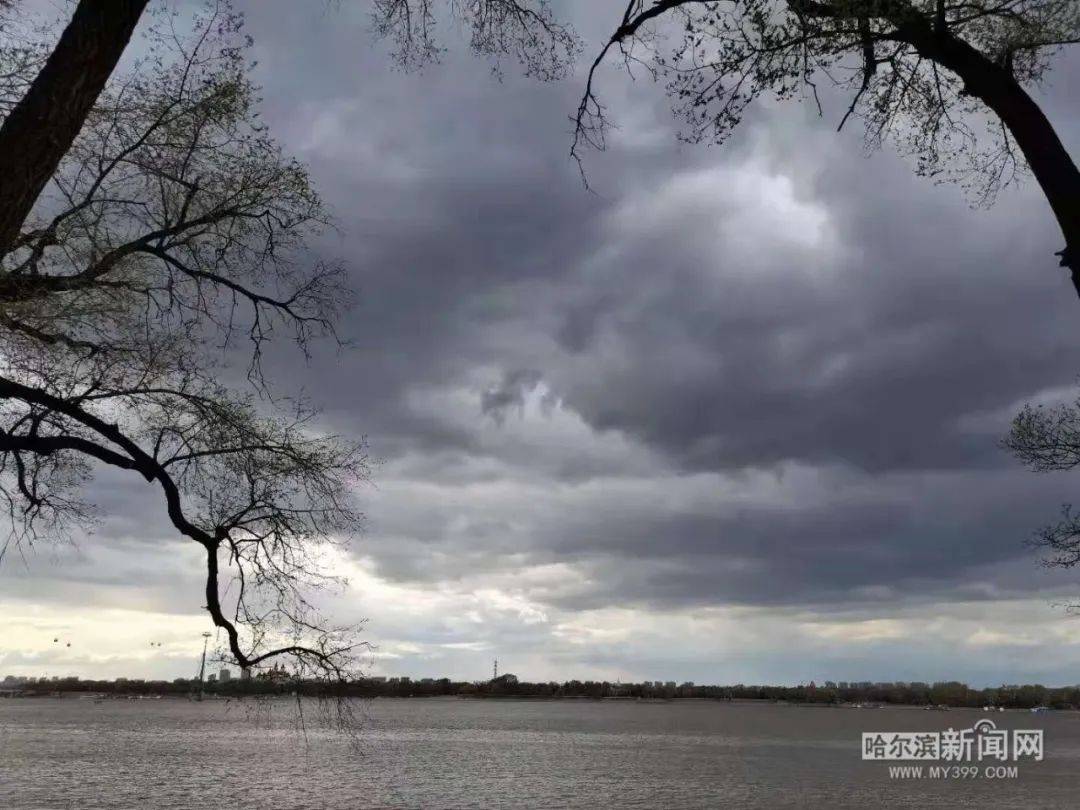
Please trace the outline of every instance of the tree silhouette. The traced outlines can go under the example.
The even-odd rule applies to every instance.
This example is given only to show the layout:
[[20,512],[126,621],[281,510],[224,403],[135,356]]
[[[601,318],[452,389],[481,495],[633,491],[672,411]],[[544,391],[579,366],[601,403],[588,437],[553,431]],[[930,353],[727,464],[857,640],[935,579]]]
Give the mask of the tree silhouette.
[[[1054,129],[1028,91],[1044,77],[1056,52],[1080,41],[1080,6],[1073,0],[654,0],[630,0],[616,29],[592,62],[578,110],[572,154],[579,157],[583,145],[603,148],[609,120],[596,90],[598,67],[615,52],[629,69],[638,65],[665,82],[688,141],[724,141],[754,99],[768,92],[783,100],[801,95],[817,98],[817,85],[826,81],[847,90],[852,98],[840,126],[852,116],[863,118],[870,146],[890,138],[915,155],[919,173],[958,178],[970,183],[979,200],[987,202],[1026,165],[1040,185],[1064,236],[1065,248],[1058,253],[1080,296],[1080,173]],[[678,41],[669,51],[661,49],[666,33]]]
[[[320,434],[315,411],[303,402],[270,404],[260,362],[263,344],[283,331],[305,351],[313,338],[333,333],[333,321],[347,299],[342,267],[315,262],[303,253],[306,240],[329,222],[304,168],[283,155],[255,116],[256,89],[250,82],[240,19],[216,5],[184,31],[166,14],[148,32],[147,51],[131,68],[102,87],[0,265],[0,331],[4,335],[0,379],[0,496],[6,504],[14,543],[24,543],[86,521],[91,511],[78,492],[95,465],[130,471],[156,488],[172,526],[206,550],[205,608],[227,637],[230,654],[241,667],[252,667],[281,654],[291,654],[299,671],[342,677],[359,646],[352,628],[329,628],[304,597],[307,587],[332,583],[318,561],[328,546],[346,540],[360,523],[349,488],[368,474],[363,444]],[[9,24],[3,60],[21,69],[6,75],[0,96],[41,86],[41,77],[56,66],[44,43],[18,37],[17,21]],[[228,389],[213,358],[241,337],[251,346],[247,374],[256,387],[249,395]]]
[[[304,596],[309,588],[338,582],[326,570],[326,550],[347,540],[360,524],[350,489],[369,475],[364,444],[323,434],[310,404],[272,398],[260,361],[264,343],[284,332],[306,353],[312,338],[334,335],[334,323],[349,299],[342,267],[314,261],[304,253],[307,240],[330,222],[303,166],[285,157],[258,120],[241,21],[226,0],[208,0],[205,13],[187,24],[163,4],[152,17],[144,53],[122,74],[115,71],[134,31],[147,12],[148,0],[80,0],[55,43],[23,18],[18,0],[0,0],[0,335],[0,502],[6,505],[11,530],[2,550],[86,523],[93,509],[79,497],[82,484],[101,464],[129,471],[157,489],[171,525],[206,551],[205,609],[227,638],[228,654],[244,669],[291,655],[293,677],[347,677],[360,647],[355,628],[331,626]],[[470,30],[470,48],[496,62],[513,56],[533,75],[551,79],[567,68],[578,44],[573,32],[555,22],[543,2],[530,7],[511,0],[475,0],[446,4]],[[395,57],[406,66],[438,58],[433,10],[428,0],[373,0],[376,30],[396,43]],[[214,352],[243,338],[249,345],[251,394],[224,385]]]
[[[1051,472],[1072,470],[1080,466],[1080,398],[1074,402],[1053,407],[1027,405],[1014,419],[1002,445],[1034,472]],[[1038,531],[1031,542],[1036,547],[1044,549],[1050,554],[1043,561],[1050,567],[1072,568],[1080,564],[1080,516],[1071,505],[1065,505],[1058,521],[1045,526]]]

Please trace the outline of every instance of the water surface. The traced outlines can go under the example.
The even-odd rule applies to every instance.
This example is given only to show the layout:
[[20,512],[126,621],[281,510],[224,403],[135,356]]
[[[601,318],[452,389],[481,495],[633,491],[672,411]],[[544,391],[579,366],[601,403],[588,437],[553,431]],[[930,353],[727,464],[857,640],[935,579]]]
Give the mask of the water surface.
[[1080,806],[1080,713],[1029,714],[1015,711],[991,715],[1000,728],[1043,728],[1046,741],[1043,762],[1021,761],[1017,779],[890,780],[887,764],[860,760],[860,736],[863,731],[969,728],[984,715],[976,711],[926,712],[911,708],[857,709],[691,701],[660,703],[609,701],[511,701],[451,699],[375,700],[361,704],[363,722],[357,745],[333,731],[315,727],[310,709],[305,730],[297,729],[293,704],[276,702],[268,715],[237,702],[139,701],[94,701],[69,699],[0,699],[0,807],[12,810],[122,808],[256,808],[266,810],[381,808],[746,808],[1074,808]]

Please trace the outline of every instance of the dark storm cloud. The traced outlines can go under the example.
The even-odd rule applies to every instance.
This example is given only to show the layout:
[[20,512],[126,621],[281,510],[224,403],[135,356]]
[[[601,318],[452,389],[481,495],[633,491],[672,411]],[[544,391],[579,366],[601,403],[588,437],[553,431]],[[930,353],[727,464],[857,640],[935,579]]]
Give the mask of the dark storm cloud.
[[[815,131],[803,143],[772,144],[749,129],[730,150],[690,152],[673,168],[670,145],[621,152],[623,177],[610,170],[611,158],[595,158],[607,198],[584,193],[566,156],[564,116],[575,86],[489,85],[480,66],[462,57],[424,77],[398,75],[373,83],[369,54],[358,69],[322,70],[329,78],[303,109],[330,106],[304,125],[333,132],[303,149],[341,215],[345,238],[339,249],[353,265],[361,302],[345,328],[357,347],[347,359],[355,383],[329,396],[331,408],[352,413],[358,425],[393,452],[395,439],[470,447],[471,438],[410,419],[399,399],[409,386],[452,381],[481,363],[502,366],[504,374],[539,373],[596,428],[625,430],[696,469],[730,468],[793,459],[841,461],[876,470],[1001,462],[990,441],[962,434],[955,421],[971,411],[1001,408],[1043,386],[1069,380],[1074,368],[1072,303],[1049,254],[1056,240],[1036,190],[1005,197],[997,211],[970,212],[957,188],[933,189],[890,156],[864,161],[855,140]],[[791,187],[789,204],[826,215],[835,251],[810,244],[772,199],[751,186],[811,164],[812,176]],[[426,98],[433,86],[433,104],[380,106],[374,121],[365,97]],[[782,109],[778,125],[806,126],[806,118]],[[597,349],[602,338],[614,346],[615,358]],[[748,227],[752,241],[740,245],[739,229]],[[761,222],[739,216],[750,205]],[[352,51],[330,64],[351,65]],[[354,100],[334,112],[338,95]],[[739,180],[740,163],[754,166]]]
[[[532,369],[512,369],[504,373],[500,381],[483,392],[481,396],[481,411],[501,424],[509,412],[515,409],[520,413],[525,408],[527,396],[538,388],[543,378],[542,372]],[[554,398],[547,393],[542,400],[542,405],[547,412],[554,404]]]
[[[1006,193],[993,211],[969,211],[960,190],[912,177],[908,163],[887,153],[864,160],[857,132],[838,136],[804,108],[759,109],[724,150],[677,149],[660,94],[612,73],[605,82],[629,121],[648,125],[615,136],[613,152],[588,161],[595,194],[585,192],[567,155],[566,112],[574,107],[577,82],[541,87],[513,76],[494,84],[483,65],[456,53],[423,75],[388,73],[382,52],[363,47],[361,18],[313,19],[286,3],[275,13],[252,8],[273,128],[308,162],[340,218],[344,236],[319,248],[344,255],[352,267],[361,301],[344,326],[356,348],[289,374],[326,401],[331,423],[367,433],[375,453],[418,483],[443,486],[445,499],[394,501],[392,482],[368,497],[373,529],[361,546],[387,576],[431,582],[533,561],[576,560],[596,576],[579,604],[655,601],[667,604],[848,600],[877,587],[907,594],[960,584],[971,568],[1025,556],[1021,541],[1069,495],[1068,479],[1030,479],[996,446],[1011,407],[1042,390],[1067,385],[1078,371],[1076,303],[1051,257],[1058,239],[1036,188]],[[718,499],[699,513],[608,502],[551,498],[544,513],[523,520],[510,484],[503,500],[475,497],[445,480],[458,474],[527,479],[554,492],[638,462],[655,470],[658,495],[677,488],[680,474],[804,465],[853,470],[841,485],[847,495],[814,503],[759,502],[742,508]],[[504,439],[533,393],[583,421],[597,436],[620,435],[641,450],[559,466]],[[432,391],[456,391],[468,400],[471,416],[415,405]],[[926,471],[947,471],[948,497],[924,491]],[[600,31],[608,15],[593,7],[576,21],[585,32]],[[556,447],[570,457],[581,442]]]
[[[603,86],[625,128],[614,134],[610,153],[588,157],[591,193],[568,158],[568,122],[580,82],[538,86],[508,71],[502,84],[461,50],[451,30],[445,62],[420,75],[392,71],[353,3],[313,13],[308,3],[246,2],[258,53],[266,120],[287,149],[308,163],[341,228],[318,243],[318,253],[347,261],[360,300],[341,326],[351,348],[319,352],[308,366],[286,350],[266,360],[271,377],[326,404],[326,425],[370,438],[377,487],[360,491],[370,524],[355,550],[384,579],[436,589],[449,583],[480,589],[535,566],[566,565],[578,574],[557,585],[527,586],[534,601],[568,611],[624,606],[696,609],[719,605],[811,605],[822,612],[860,604],[1003,597],[1061,586],[1042,577],[1022,541],[1071,497],[1069,477],[1035,477],[1017,468],[996,444],[1016,403],[1071,382],[1080,370],[1080,309],[1051,255],[1060,241],[1036,188],[1006,193],[992,211],[970,211],[955,186],[934,187],[889,152],[864,160],[857,131],[837,135],[805,107],[757,108],[723,149],[679,147],[660,91],[611,71]],[[108,480],[93,491],[108,518],[96,537],[107,546],[112,536],[131,578],[141,577],[135,547],[171,534],[149,518],[140,486]],[[612,23],[618,3],[570,5],[582,32],[593,38]],[[1080,127],[1060,100],[1050,103],[1076,144]],[[143,566],[155,585],[169,569],[154,553]],[[454,638],[432,626],[434,641]]]
[[[388,484],[372,535],[361,544],[383,575],[413,583],[473,579],[532,566],[566,563],[581,571],[585,585],[570,584],[550,600],[566,610],[612,605],[644,605],[666,609],[715,604],[793,604],[818,607],[883,599],[898,603],[939,598],[954,589],[968,599],[988,599],[1061,585],[1062,577],[1049,581],[1036,569],[1036,555],[1021,545],[1038,521],[1053,518],[1061,501],[1072,496],[1070,481],[1035,478],[1022,472],[910,474],[864,480],[834,471],[795,473],[796,481],[766,486],[758,480],[742,487],[735,481],[700,475],[688,487],[671,478],[575,487],[572,496],[551,485],[522,486],[515,493],[480,487],[398,491],[395,482]],[[1028,576],[1016,578],[1013,563],[1023,564]]]
[[[628,296],[593,319],[594,344],[604,335],[628,362],[603,364],[604,353],[595,351],[596,363],[588,364],[589,348],[580,346],[573,369],[552,368],[556,388],[597,428],[625,430],[669,451],[689,467],[710,469],[772,463],[786,459],[848,463],[871,470],[947,467],[1002,462],[991,439],[967,434],[958,421],[966,414],[1003,408],[1044,386],[1067,382],[1076,367],[1074,307],[1062,279],[1048,266],[1040,279],[1031,271],[1047,256],[1018,243],[1025,226],[1009,225],[957,253],[945,250],[958,225],[946,215],[932,223],[901,215],[899,221],[914,228],[903,251],[893,247],[880,226],[847,243],[859,247],[857,260],[838,256],[827,281],[806,277],[799,263],[816,257],[788,256],[761,276],[736,278],[711,263],[711,247],[677,244],[675,230],[659,243],[650,236],[640,248],[620,255],[618,271],[604,280]],[[649,267],[665,267],[661,279],[649,273]],[[632,278],[650,286],[644,296]],[[1001,262],[1016,271],[1002,274]],[[702,280],[710,272],[722,278]]]

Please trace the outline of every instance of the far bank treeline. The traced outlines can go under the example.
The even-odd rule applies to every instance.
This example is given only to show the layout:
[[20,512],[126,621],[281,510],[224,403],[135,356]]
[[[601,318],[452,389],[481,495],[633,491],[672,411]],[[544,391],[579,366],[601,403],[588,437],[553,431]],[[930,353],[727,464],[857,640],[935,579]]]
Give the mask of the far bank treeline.
[[[509,674],[487,682],[463,682],[442,678],[363,678],[339,684],[297,679],[279,670],[257,674],[251,678],[203,683],[205,694],[232,697],[299,693],[314,696],[329,695],[363,697],[438,697],[443,696],[552,699],[678,699],[759,700],[814,704],[872,703],[927,706],[1031,708],[1041,706],[1057,709],[1080,709],[1080,686],[1006,685],[978,690],[959,682],[836,683],[829,680],[820,686],[813,683],[793,687],[754,685],[715,686],[668,682],[619,683],[603,681],[524,682]],[[170,681],[119,679],[110,682],[70,678],[19,679],[18,688],[23,695],[59,693],[97,693],[117,695],[187,695],[199,690],[199,680],[180,678]]]

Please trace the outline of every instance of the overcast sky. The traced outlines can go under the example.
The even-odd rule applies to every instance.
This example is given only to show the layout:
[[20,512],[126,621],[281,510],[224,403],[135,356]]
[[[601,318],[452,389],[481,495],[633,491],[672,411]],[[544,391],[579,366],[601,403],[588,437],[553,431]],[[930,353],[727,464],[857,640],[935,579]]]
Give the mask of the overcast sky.
[[[355,345],[341,354],[328,346],[309,363],[283,350],[271,363],[278,380],[325,404],[327,429],[367,436],[378,464],[372,485],[358,491],[368,528],[337,565],[352,584],[326,604],[341,619],[367,618],[374,674],[482,678],[493,662],[525,679],[603,678],[795,683],[813,679],[1076,683],[1080,678],[1080,623],[1059,606],[1080,592],[1075,576],[1042,568],[1024,540],[1075,496],[1077,476],[1027,473],[996,445],[1020,405],[1073,397],[1080,366],[1080,305],[1052,253],[1063,245],[1035,184],[1006,192],[991,210],[972,210],[958,186],[933,186],[891,151],[864,157],[860,128],[834,133],[845,102],[827,96],[823,120],[810,105],[761,103],[722,149],[680,145],[661,88],[606,69],[600,87],[620,125],[607,153],[587,155],[591,194],[568,157],[569,125],[581,78],[544,86],[519,77],[510,64],[500,84],[448,29],[444,63],[418,75],[396,72],[369,33],[364,3],[319,4],[247,0],[267,123],[286,149],[308,163],[342,230],[315,250],[348,262],[360,299],[341,330]],[[0,566],[0,674],[190,677],[204,630],[199,549],[175,538],[129,476],[108,472],[93,487],[103,522],[75,547],[39,547]],[[1063,62],[1041,97],[1072,154],[1080,154],[1080,107],[1067,89],[1080,83],[1080,61]],[[619,2],[566,3],[591,55]]]

